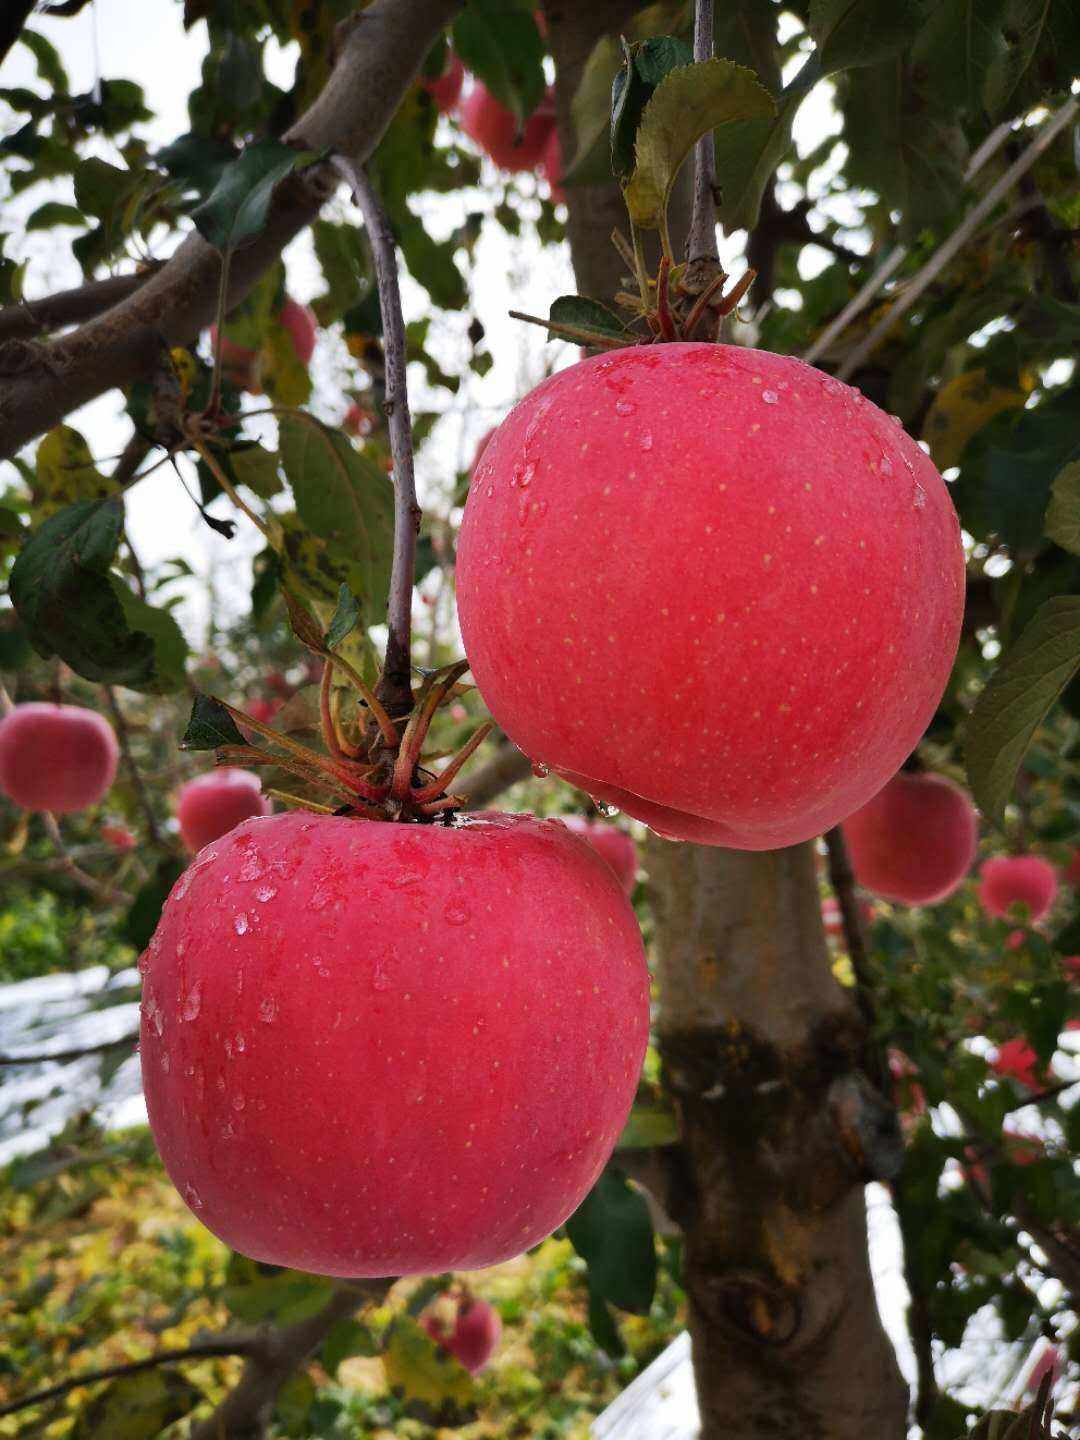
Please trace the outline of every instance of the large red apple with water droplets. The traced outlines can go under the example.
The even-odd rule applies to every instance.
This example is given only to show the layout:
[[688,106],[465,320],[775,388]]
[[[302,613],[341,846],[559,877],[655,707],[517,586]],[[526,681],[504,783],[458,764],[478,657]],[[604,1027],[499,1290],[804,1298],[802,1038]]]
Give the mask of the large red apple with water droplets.
[[582,1201],[610,1154],[632,1101],[648,1033],[648,976],[634,915],[607,865],[557,822],[485,815],[452,824],[403,825],[294,813],[248,821],[202,852],[176,884],[143,961],[142,1067],[150,1123],[169,1175],[199,1218],[228,1244],[256,1259],[324,1274],[357,1277],[468,1270],[506,1260],[545,1238]]
[[263,795],[258,777],[247,770],[226,767],[206,773],[185,784],[178,792],[176,810],[182,840],[189,851],[196,852],[211,843],[248,818],[268,814],[271,808],[270,798]]
[[977,815],[967,793],[946,777],[932,774],[898,773],[864,806],[844,822],[843,831],[856,879],[863,887],[884,898],[908,904],[929,904],[943,901],[960,886],[974,859],[978,835]]
[[33,702],[17,706],[0,721],[0,791],[17,805],[29,810],[68,813],[84,810],[100,801],[115,780],[119,754],[117,739],[109,723],[94,711],[76,706]]
[[784,847],[822,832],[856,810],[883,786],[918,742],[942,695],[956,650],[964,599],[964,560],[957,518],[943,481],[925,453],[897,423],[845,385],[790,357],[720,345],[679,343],[636,347],[584,361],[544,381],[511,412],[486,447],[469,491],[458,551],[458,595],[465,646],[477,684],[499,725],[528,756],[670,837],[748,849]]

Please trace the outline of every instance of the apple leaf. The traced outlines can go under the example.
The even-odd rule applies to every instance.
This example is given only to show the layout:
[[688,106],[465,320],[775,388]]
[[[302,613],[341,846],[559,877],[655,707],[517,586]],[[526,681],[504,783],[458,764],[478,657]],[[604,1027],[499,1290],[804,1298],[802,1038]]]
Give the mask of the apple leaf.
[[466,1417],[475,1406],[475,1381],[454,1356],[434,1343],[423,1328],[411,1317],[404,1315],[394,1320],[383,1355],[383,1366],[390,1388],[403,1399],[409,1413],[434,1424],[446,1425]]
[[812,54],[780,94],[771,111],[755,118],[735,119],[715,130],[715,143],[717,176],[721,191],[718,215],[725,229],[753,228],[757,221],[764,189],[789,150],[794,118],[803,101],[821,77],[819,57]]
[[664,221],[670,194],[679,169],[700,137],[728,123],[769,118],[776,114],[776,103],[753,72],[730,61],[715,59],[674,69],[661,80],[647,104],[635,139],[635,167],[624,192],[632,223],[643,228],[658,228]]
[[56,655],[86,679],[140,688],[157,686],[161,679],[157,671],[157,647],[151,633],[130,624],[109,572],[123,529],[124,511],[117,497],[72,504],[48,519],[28,538],[14,564],[10,575],[9,595],[35,649],[46,659]]
[[154,1369],[117,1378],[88,1403],[68,1433],[70,1440],[150,1440],[190,1413],[204,1398],[201,1391],[176,1370]]
[[176,621],[168,610],[154,608],[139,598],[119,576],[114,573],[107,576],[122,609],[126,622],[132,631],[148,635],[153,642],[154,650],[153,674],[138,687],[147,693],[164,694],[180,689],[184,685],[188,652],[187,643]]
[[327,1278],[289,1269],[268,1268],[235,1252],[228,1261],[222,1298],[230,1313],[249,1325],[271,1321],[279,1325],[296,1323],[310,1318],[324,1308],[333,1295],[333,1284]]
[[1050,502],[1046,514],[1046,535],[1060,547],[1074,554],[1080,554],[1080,461],[1073,461],[1059,472],[1053,482]]
[[610,142],[612,171],[624,185],[632,174],[635,166],[635,143],[645,109],[662,80],[674,69],[688,67],[693,61],[692,51],[685,42],[670,36],[657,36],[630,48],[621,69],[615,76],[611,88]]
[[344,1319],[337,1322],[327,1336],[319,1353],[321,1363],[331,1376],[335,1375],[342,1361],[353,1356],[372,1357],[379,1353],[378,1343],[368,1326],[355,1319]]
[[326,647],[322,626],[312,612],[288,586],[282,588],[291,627],[297,639],[315,654],[324,655]]
[[231,250],[256,236],[264,227],[274,190],[279,183],[292,172],[310,165],[319,157],[315,152],[301,151],[271,139],[264,139],[247,146],[240,156],[225,166],[209,198],[192,212],[192,218],[203,238],[222,252]]
[[1004,658],[980,696],[967,724],[966,757],[969,782],[977,803],[987,818],[999,827],[1018,770],[1034,733],[1060,694],[1080,668],[1080,596],[1059,596],[1042,605]]
[[925,0],[812,0],[809,17],[809,28],[818,49],[824,75],[851,67],[872,64],[888,59],[909,44],[926,18]]
[[[551,303],[548,319],[555,325],[567,326],[623,340],[628,339],[625,327],[618,315],[599,302],[586,297],[568,295],[559,297]],[[552,329],[548,334],[549,339],[559,338],[556,330]]]
[[519,125],[537,108],[546,90],[543,69],[544,46],[530,9],[516,7],[503,0],[472,0],[453,24],[453,46],[463,63],[513,115]]
[[647,1313],[656,1288],[657,1264],[652,1222],[648,1206],[641,1192],[631,1186],[623,1172],[613,1166],[604,1171],[590,1193],[566,1223],[566,1231],[576,1251],[587,1262],[590,1292],[621,1309],[636,1313]]
[[179,743],[181,750],[198,751],[212,750],[225,745],[245,745],[245,741],[227,709],[215,698],[197,693],[187,728]]
[[653,1106],[634,1106],[616,1143],[616,1149],[639,1149],[674,1144],[680,1139],[680,1133],[677,1118],[672,1110]]
[[331,621],[325,637],[325,647],[332,650],[338,647],[356,627],[360,623],[361,613],[359,602],[344,583],[340,586],[337,607]]
[[618,1358],[625,1354],[626,1349],[610,1307],[605,1299],[594,1291],[590,1283],[588,1290],[588,1300],[587,1319],[589,1330],[597,1344],[611,1357]]

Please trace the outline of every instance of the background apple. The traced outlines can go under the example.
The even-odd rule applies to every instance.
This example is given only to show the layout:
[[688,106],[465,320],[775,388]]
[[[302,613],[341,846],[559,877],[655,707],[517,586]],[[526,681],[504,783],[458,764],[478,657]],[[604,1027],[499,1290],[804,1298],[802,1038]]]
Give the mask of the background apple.
[[994,857],[985,861],[980,870],[979,898],[987,915],[1004,918],[1021,914],[1015,907],[1024,906],[1029,919],[1034,922],[1043,917],[1053,904],[1057,891],[1057,875],[1052,865],[1040,857],[1028,855]]
[[586,841],[609,865],[627,894],[632,893],[636,882],[637,868],[637,856],[636,847],[632,837],[618,827],[600,822],[593,822],[582,816],[570,815],[562,818],[566,827]]
[[512,112],[494,97],[484,84],[477,80],[470,88],[461,107],[461,124],[464,131],[501,169],[512,172],[536,169],[544,154],[546,145],[555,124],[553,102],[550,92],[520,129]]
[[423,1316],[420,1323],[436,1344],[455,1356],[462,1365],[473,1374],[479,1373],[488,1363],[498,1343],[502,1330],[500,1315],[487,1301],[467,1295],[456,1300],[452,1319],[445,1318],[438,1310],[431,1310]]
[[222,768],[207,773],[185,784],[178,792],[176,810],[181,836],[188,851],[195,853],[231,830],[243,820],[270,813],[272,801],[262,794],[259,778],[249,771],[233,768]]
[[0,723],[0,790],[14,803],[28,810],[70,813],[86,809],[101,800],[115,780],[119,754],[118,744],[112,727],[100,714],[82,707],[32,702],[16,706]]
[[974,859],[978,835],[977,815],[967,793],[949,779],[940,775],[899,772],[864,806],[844,821],[843,832],[857,883],[885,899],[911,904],[937,903],[951,895],[962,882]]

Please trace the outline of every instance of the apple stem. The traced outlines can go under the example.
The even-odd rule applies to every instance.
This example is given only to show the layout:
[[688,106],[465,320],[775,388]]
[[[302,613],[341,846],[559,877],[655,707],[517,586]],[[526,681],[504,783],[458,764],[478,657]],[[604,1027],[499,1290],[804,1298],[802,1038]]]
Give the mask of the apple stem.
[[411,423],[406,384],[406,341],[393,238],[388,217],[364,170],[339,154],[331,162],[349,184],[356,204],[362,213],[373,255],[382,321],[385,358],[386,392],[383,407],[388,423],[392,457],[395,503],[394,544],[388,606],[388,636],[382,674],[375,693],[395,714],[406,714],[412,710],[411,659],[411,618],[415,571],[415,555],[421,512],[416,496]]
[[331,706],[331,683],[333,672],[333,664],[327,659],[324,663],[320,686],[320,713],[322,732],[327,748],[331,755],[338,759],[345,758],[338,737]]
[[[719,260],[716,236],[715,153],[712,131],[700,138],[695,147],[693,205],[687,248],[688,260],[703,259]],[[714,53],[714,0],[695,0],[694,47],[694,61],[701,64],[712,58]]]

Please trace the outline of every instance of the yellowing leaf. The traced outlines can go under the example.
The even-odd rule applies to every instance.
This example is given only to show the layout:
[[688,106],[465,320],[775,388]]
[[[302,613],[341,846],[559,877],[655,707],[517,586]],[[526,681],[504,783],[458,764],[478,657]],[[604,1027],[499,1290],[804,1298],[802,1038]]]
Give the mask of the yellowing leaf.
[[435,1423],[445,1423],[468,1412],[475,1403],[475,1387],[472,1377],[453,1356],[436,1345],[418,1323],[404,1315],[394,1323],[383,1357],[383,1364],[389,1386],[404,1399],[410,1410]]
[[38,520],[47,518],[68,505],[85,500],[103,499],[114,493],[117,487],[97,470],[86,441],[79,431],[67,425],[61,425],[48,432],[39,444],[36,459],[36,473],[33,485],[35,516]]
[[307,367],[298,356],[290,334],[276,317],[270,324],[260,354],[259,380],[267,395],[277,404],[290,407],[301,407],[311,397],[312,383]]
[[939,469],[945,469],[958,464],[964,449],[973,436],[1002,411],[1023,406],[1027,397],[1024,391],[1000,386],[991,382],[984,368],[967,371],[948,382],[938,393],[925,420],[922,437],[929,443],[932,457]]
[[703,63],[680,67],[669,72],[656,89],[646,107],[636,136],[636,165],[624,194],[633,224],[645,228],[659,228],[664,221],[670,193],[679,169],[700,137],[726,123],[774,116],[776,103],[751,71],[729,61],[715,58]]
[[170,361],[179,381],[181,396],[186,400],[190,394],[195,382],[198,367],[194,357],[189,351],[181,347],[176,347],[170,350]]

